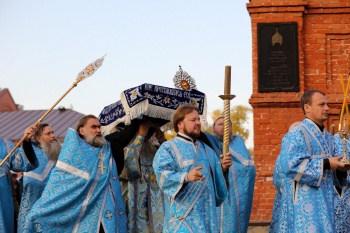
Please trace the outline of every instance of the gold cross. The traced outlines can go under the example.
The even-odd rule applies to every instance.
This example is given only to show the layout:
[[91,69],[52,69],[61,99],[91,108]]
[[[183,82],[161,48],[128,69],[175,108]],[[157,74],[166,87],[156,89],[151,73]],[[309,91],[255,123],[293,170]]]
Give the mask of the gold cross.
[[102,160],[101,160],[98,166],[99,169],[100,167],[101,173],[102,174],[104,174],[104,170],[106,167],[105,165],[104,167]]

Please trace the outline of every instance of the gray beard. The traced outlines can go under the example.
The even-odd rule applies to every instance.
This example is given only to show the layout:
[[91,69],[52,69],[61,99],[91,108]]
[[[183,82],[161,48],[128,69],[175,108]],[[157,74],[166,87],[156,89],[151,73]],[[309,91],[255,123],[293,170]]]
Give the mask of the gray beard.
[[58,161],[56,160],[58,159],[61,149],[61,144],[57,141],[55,140],[48,144],[45,144],[41,145],[42,149],[48,156],[50,160]]
[[89,135],[85,137],[85,141],[90,144],[90,145],[95,147],[102,148],[105,144],[106,142],[103,137],[96,137],[96,135]]
[[220,141],[222,142],[223,140],[223,135],[219,135],[213,132],[212,134]]

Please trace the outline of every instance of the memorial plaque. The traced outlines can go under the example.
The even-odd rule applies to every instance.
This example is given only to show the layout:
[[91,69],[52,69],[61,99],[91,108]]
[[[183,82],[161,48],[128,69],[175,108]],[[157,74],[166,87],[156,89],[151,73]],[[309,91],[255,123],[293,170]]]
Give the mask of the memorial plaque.
[[258,26],[258,70],[258,92],[299,92],[299,77],[298,54],[298,36],[297,23],[259,23]]

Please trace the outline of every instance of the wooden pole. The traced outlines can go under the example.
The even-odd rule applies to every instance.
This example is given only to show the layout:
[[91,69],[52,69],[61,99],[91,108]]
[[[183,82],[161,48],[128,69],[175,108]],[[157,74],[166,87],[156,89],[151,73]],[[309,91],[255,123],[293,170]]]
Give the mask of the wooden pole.
[[[76,87],[79,82],[92,75],[102,64],[104,57],[103,57],[99,59],[88,65],[85,69],[78,74],[78,76],[76,80],[66,92],[53,104],[50,109],[46,111],[35,124],[36,128],[43,120],[52,110],[74,87]],[[25,139],[27,135],[24,135],[22,138],[6,156],[0,163],[0,167],[6,162],[17,148],[22,144]]]
[[224,95],[220,95],[219,97],[224,100],[224,124],[223,143],[223,150],[222,152],[224,157],[229,152],[230,128],[231,127],[230,120],[230,100],[236,97],[235,96],[230,94],[231,90],[231,66],[225,66],[225,74],[224,91]]

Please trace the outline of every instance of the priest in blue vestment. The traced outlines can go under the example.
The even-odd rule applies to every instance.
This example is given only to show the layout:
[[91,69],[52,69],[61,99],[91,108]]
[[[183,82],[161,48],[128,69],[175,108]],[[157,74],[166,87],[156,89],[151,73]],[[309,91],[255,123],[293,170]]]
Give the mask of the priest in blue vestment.
[[[38,166],[38,162],[30,140],[34,132],[35,126],[30,126],[32,127],[27,128],[24,134],[26,138],[23,142],[21,148],[17,148],[9,158],[0,168],[0,199],[1,197],[0,206],[0,232],[9,233],[15,232],[15,220],[12,190],[11,185],[11,179],[12,179],[10,171],[20,172],[29,171],[34,169]],[[10,140],[0,139],[0,161],[2,161],[6,156],[14,147],[13,143]]]
[[273,182],[276,188],[276,193],[270,232],[282,233],[287,232],[325,232],[330,233],[335,232],[334,207],[334,200],[333,171],[344,167],[340,160],[343,156],[334,156],[333,136],[324,129],[323,123],[327,120],[329,108],[327,98],[323,92],[316,90],[310,90],[305,92],[301,98],[301,106],[306,118],[299,124],[293,128],[283,137],[280,154],[277,158],[274,171]]
[[[336,173],[337,176],[335,180],[335,188],[336,192],[335,197],[335,227],[337,233],[341,233],[350,232],[350,171],[343,171],[337,170]],[[350,145],[349,138],[345,139],[343,138],[341,139],[339,134],[334,135],[335,149],[335,154],[337,155],[344,154],[344,148],[349,159],[350,153]]]
[[160,129],[158,123],[145,116],[144,116],[140,123],[139,129],[134,138],[124,151],[125,155],[125,167],[122,172],[120,182],[122,186],[122,192],[124,199],[127,212],[128,224],[128,232],[148,233],[150,232],[157,233],[161,233],[163,229],[164,217],[164,196],[158,185],[152,164],[155,154],[160,143],[165,142],[164,134]]
[[[230,133],[229,152],[231,153],[233,160],[233,164],[229,169],[228,173],[229,185],[229,196],[219,208],[218,206],[218,215],[220,222],[220,232],[233,232],[240,233],[247,232],[248,228],[252,205],[256,172],[254,163],[243,141],[242,137],[238,135],[232,136],[232,124],[230,121]],[[212,134],[205,133],[200,135],[200,140],[208,144],[215,151],[218,157],[222,153],[224,128],[224,117],[220,116],[214,121]]]
[[33,147],[35,151],[36,156],[38,160],[39,164],[37,168],[31,171],[23,173],[23,188],[19,214],[18,219],[18,223],[17,232],[23,232],[24,225],[26,216],[34,204],[40,197],[45,187],[52,169],[56,163],[59,154],[61,149],[61,145],[56,138],[53,130],[49,124],[43,123],[38,126],[35,132],[34,139],[36,143]]
[[68,129],[59,157],[55,166],[52,170],[47,184],[41,196],[36,202],[28,214],[26,220],[23,232],[126,232],[126,219],[124,203],[122,199],[116,164],[112,155],[111,150],[110,143],[104,140],[101,134],[99,121],[94,115],[86,115],[78,123],[76,131],[72,129]]
[[224,178],[223,170],[227,177],[227,171],[232,164],[232,160],[230,152],[220,160],[212,149],[201,141],[195,140],[200,136],[201,125],[199,115],[198,108],[192,105],[185,104],[178,107],[174,114],[173,119],[174,129],[178,134],[174,139],[164,142],[160,147],[157,152],[153,162],[153,167],[156,175],[157,181],[167,200],[163,232],[194,232],[198,233],[219,232],[219,222],[216,207],[221,205],[227,197],[227,184],[228,180]]

